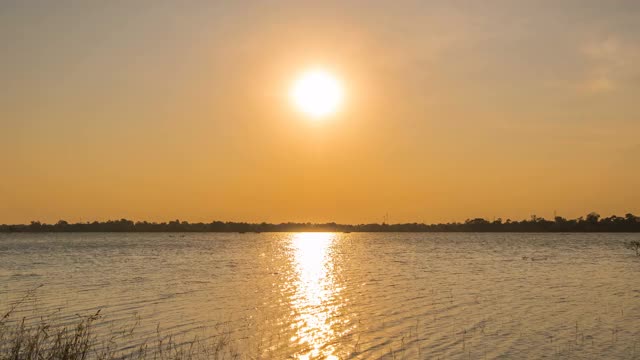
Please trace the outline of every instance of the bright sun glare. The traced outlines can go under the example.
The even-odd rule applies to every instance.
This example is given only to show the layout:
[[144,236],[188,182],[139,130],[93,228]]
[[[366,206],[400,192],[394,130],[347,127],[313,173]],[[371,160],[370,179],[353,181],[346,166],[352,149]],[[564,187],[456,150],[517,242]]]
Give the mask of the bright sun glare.
[[342,103],[344,95],[342,85],[338,79],[332,74],[322,69],[314,69],[303,73],[294,83],[290,93],[293,103],[300,111],[313,118],[317,119],[334,114],[339,108]]

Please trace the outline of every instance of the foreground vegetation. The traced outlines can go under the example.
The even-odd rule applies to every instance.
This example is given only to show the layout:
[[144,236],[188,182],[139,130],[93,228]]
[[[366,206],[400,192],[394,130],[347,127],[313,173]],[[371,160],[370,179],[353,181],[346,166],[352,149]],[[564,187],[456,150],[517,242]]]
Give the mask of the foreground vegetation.
[[0,319],[0,360],[83,360],[87,359],[108,360],[122,359],[185,360],[212,359],[239,359],[240,355],[233,345],[229,331],[224,331],[206,340],[193,339],[189,341],[179,341],[171,336],[164,336],[158,332],[154,340],[144,342],[136,346],[127,346],[128,342],[134,338],[135,325],[98,336],[94,331],[97,323],[102,317],[99,310],[93,314],[82,317],[72,326],[62,326],[44,317],[28,323],[23,319],[19,321],[11,320],[11,310]]
[[557,215],[552,221],[534,215],[529,219],[517,221],[497,219],[490,221],[481,218],[469,219],[461,223],[456,222],[452,223],[436,224],[413,223],[395,224],[378,223],[354,225],[330,223],[319,224],[305,223],[283,223],[279,224],[231,222],[214,221],[210,223],[192,223],[177,220],[159,223],[140,221],[136,222],[125,219],[103,222],[71,223],[61,220],[54,224],[46,224],[35,221],[28,225],[0,225],[0,232],[282,232],[305,231],[358,232],[640,232],[640,217],[629,213],[622,217],[618,216],[602,217],[596,213],[592,213],[576,219],[566,219]]
[[640,241],[631,241],[627,243],[626,242],[626,247],[634,251],[635,251],[636,256],[640,256]]

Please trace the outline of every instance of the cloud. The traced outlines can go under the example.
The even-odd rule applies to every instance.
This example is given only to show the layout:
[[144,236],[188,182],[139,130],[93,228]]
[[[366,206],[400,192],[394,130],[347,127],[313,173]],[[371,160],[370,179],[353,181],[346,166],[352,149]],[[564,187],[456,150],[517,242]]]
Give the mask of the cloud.
[[605,93],[614,91],[623,86],[626,81],[635,77],[637,70],[633,65],[640,59],[640,49],[634,44],[622,41],[616,37],[611,36],[604,38],[590,41],[582,47],[581,52],[584,57],[586,64],[585,76],[579,86],[579,90],[588,93]]

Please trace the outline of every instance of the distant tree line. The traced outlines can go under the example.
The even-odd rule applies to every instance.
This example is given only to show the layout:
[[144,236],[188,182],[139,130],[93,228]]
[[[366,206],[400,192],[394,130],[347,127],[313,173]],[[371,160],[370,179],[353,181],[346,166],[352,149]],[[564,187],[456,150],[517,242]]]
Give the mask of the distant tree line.
[[353,225],[330,223],[319,224],[309,223],[282,223],[278,224],[262,223],[230,222],[214,221],[210,223],[192,223],[178,220],[160,223],[141,221],[136,222],[125,219],[101,222],[71,223],[61,220],[54,224],[47,224],[37,221],[33,221],[27,225],[0,225],[0,232],[284,232],[307,231],[356,232],[640,232],[640,218],[630,213],[622,217],[618,216],[602,217],[598,214],[593,212],[583,217],[575,219],[566,219],[557,215],[552,221],[532,215],[530,219],[515,221],[508,219],[504,221],[500,218],[490,221],[481,218],[469,219],[463,222],[459,222],[435,224],[413,223],[395,224],[377,223]]

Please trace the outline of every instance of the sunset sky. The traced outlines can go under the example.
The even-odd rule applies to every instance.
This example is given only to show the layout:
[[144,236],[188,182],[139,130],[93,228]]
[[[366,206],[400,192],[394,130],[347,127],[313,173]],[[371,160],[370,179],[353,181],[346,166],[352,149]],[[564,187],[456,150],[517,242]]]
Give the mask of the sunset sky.
[[[0,223],[107,220],[126,217],[134,220],[243,221],[381,222],[387,212],[390,222],[443,222],[475,217],[525,219],[531,215],[576,217],[592,211],[608,214],[640,213],[640,1],[573,0],[569,1],[8,1],[0,4]],[[288,94],[301,72],[319,66],[334,75],[344,87],[344,99],[336,114],[315,120],[295,109]]]

